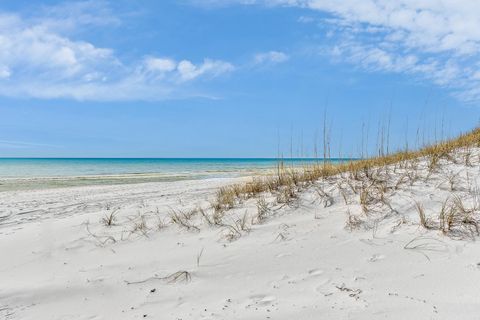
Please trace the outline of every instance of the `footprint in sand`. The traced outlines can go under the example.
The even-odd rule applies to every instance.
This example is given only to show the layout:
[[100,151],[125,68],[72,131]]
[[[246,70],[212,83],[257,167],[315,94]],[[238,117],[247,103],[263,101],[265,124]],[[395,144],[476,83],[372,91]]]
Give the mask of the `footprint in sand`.
[[325,277],[322,278],[317,280],[316,280],[313,286],[313,291],[318,294],[320,294],[323,296],[329,296],[331,293],[330,286],[326,286],[331,283],[331,278]]
[[302,274],[297,277],[292,278],[288,278],[285,280],[288,280],[288,283],[296,283],[304,281],[308,281],[309,282],[314,280],[314,278],[317,278],[323,275],[324,271],[320,269],[312,269],[307,272]]
[[313,277],[322,275],[324,272],[323,270],[319,269],[313,269],[308,271],[309,276]]
[[276,302],[277,298],[276,297],[271,295],[257,294],[258,295],[253,295],[249,297],[249,300],[246,306],[246,308],[255,307],[259,307],[273,306]]
[[324,294],[324,287],[332,280],[329,278],[324,276],[324,271],[320,269],[311,269],[313,270],[309,270],[307,275],[303,280],[311,281],[313,285],[313,291],[317,293]]
[[368,261],[373,262],[379,261],[385,259],[386,257],[385,255],[381,255],[375,254],[371,256],[368,260]]

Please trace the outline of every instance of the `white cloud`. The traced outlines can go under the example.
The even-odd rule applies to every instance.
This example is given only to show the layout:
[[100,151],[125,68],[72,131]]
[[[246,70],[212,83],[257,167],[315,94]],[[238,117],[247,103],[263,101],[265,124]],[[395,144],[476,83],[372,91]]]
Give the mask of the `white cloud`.
[[183,82],[190,81],[202,76],[217,76],[224,73],[230,72],[234,70],[234,66],[230,63],[218,60],[205,59],[203,63],[195,65],[195,64],[188,60],[182,60],[179,62],[169,58],[158,58],[150,56],[144,59],[144,70],[139,71],[145,76],[161,77],[168,76],[171,80],[175,80],[177,82]]
[[50,81],[65,79],[80,78],[84,75],[92,72],[113,67],[119,64],[111,49],[97,48],[90,43],[79,41],[72,41],[55,33],[50,30],[40,26],[27,24],[18,17],[9,15],[0,15],[1,26],[0,31],[0,64],[9,70],[11,81],[21,80],[26,82],[30,78],[35,77],[39,80]]
[[312,23],[316,20],[312,17],[308,16],[300,16],[297,20],[298,22],[308,24],[308,23]]
[[145,66],[148,71],[155,72],[159,72],[161,73],[174,71],[177,67],[177,63],[173,60],[168,58],[163,58],[147,57],[144,62],[145,62]]
[[9,78],[11,74],[9,68],[5,66],[0,66],[0,79],[3,78]]
[[268,51],[270,52],[265,52],[256,54],[254,57],[254,63],[257,64],[263,64],[267,63],[274,64],[281,63],[286,61],[290,58],[289,57],[288,55],[282,52],[276,51]]
[[121,20],[111,12],[108,2],[105,0],[88,0],[84,1],[73,1],[65,2],[52,6],[40,6],[37,14],[32,17],[32,20],[37,24],[52,29],[56,29],[61,33],[76,31],[79,27],[90,26],[99,26],[103,27],[108,26],[117,26],[121,24]]
[[[462,0],[317,0],[253,0],[248,3],[238,0],[238,4],[258,4],[268,6],[300,7],[313,12],[322,12],[328,14],[328,18],[324,18],[322,25],[335,50],[325,50],[338,59],[342,59],[356,64],[369,70],[395,72],[413,74],[419,77],[428,79],[441,86],[448,87],[463,99],[476,100],[480,99],[480,80],[478,76],[480,68],[480,20],[478,16],[480,9],[480,1]],[[225,4],[233,1],[217,0]],[[305,22],[302,17],[299,22]]]
[[7,140],[0,140],[0,147],[5,148],[21,149],[25,148],[38,147],[51,147],[55,148],[59,146],[56,145],[46,144],[30,142],[21,141]]
[[[81,100],[155,100],[175,97],[179,95],[187,96],[186,85],[201,77],[215,77],[233,70],[233,65],[225,61],[207,59],[197,64],[188,60],[177,62],[173,59],[151,56],[126,64],[120,60],[112,49],[95,47],[91,42],[72,40],[60,30],[65,20],[60,19],[54,24],[53,13],[44,21],[38,18],[26,19],[18,15],[0,13],[0,95],[16,97],[53,98],[71,98]],[[80,15],[76,18],[86,23],[99,23],[92,14]],[[70,27],[81,22],[75,21],[66,25]],[[68,13],[66,20],[73,21]]]
[[215,76],[228,72],[233,71],[234,68],[232,64],[225,62],[206,59],[203,63],[197,66],[188,60],[184,60],[180,61],[177,67],[178,72],[181,80],[186,81],[192,80],[198,77],[203,75],[208,74]]

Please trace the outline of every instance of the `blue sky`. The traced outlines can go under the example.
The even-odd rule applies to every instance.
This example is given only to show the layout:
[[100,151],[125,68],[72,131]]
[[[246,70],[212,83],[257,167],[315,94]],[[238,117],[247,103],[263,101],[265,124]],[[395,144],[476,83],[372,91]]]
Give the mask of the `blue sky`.
[[451,135],[477,126],[480,89],[479,51],[480,45],[480,5],[469,1],[390,1],[277,0],[81,1],[5,1],[0,4],[0,157],[275,157],[279,152],[286,156],[312,156],[315,142],[320,150],[325,116],[333,156],[358,156],[364,148],[373,153],[377,149],[379,127],[389,127],[389,148],[393,149]]

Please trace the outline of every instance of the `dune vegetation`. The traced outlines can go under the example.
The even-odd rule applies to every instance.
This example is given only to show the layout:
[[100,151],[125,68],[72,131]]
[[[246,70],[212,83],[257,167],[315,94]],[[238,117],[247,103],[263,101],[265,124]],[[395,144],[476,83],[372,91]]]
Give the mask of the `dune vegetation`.
[[[427,145],[417,150],[403,150],[388,154],[381,154],[370,158],[333,163],[326,159],[312,165],[306,165],[300,168],[287,166],[280,160],[275,174],[253,178],[249,181],[224,187],[217,192],[215,200],[212,202],[213,218],[219,225],[225,212],[252,198],[258,198],[258,214],[257,221],[263,220],[268,207],[264,199],[265,194],[274,195],[274,200],[270,205],[289,203],[295,199],[301,191],[313,186],[325,205],[329,206],[333,201],[333,192],[341,195],[346,205],[353,201],[351,197],[356,197],[363,213],[367,215],[376,207],[380,206],[383,212],[395,212],[388,198],[394,191],[406,186],[411,186],[418,181],[427,181],[440,171],[440,166],[449,163],[470,166],[480,161],[479,155],[472,151],[480,146],[480,129],[476,128],[455,138]],[[466,209],[459,195],[452,195],[443,205],[441,213],[436,223],[426,218],[424,210],[420,203],[416,203],[416,209],[419,215],[421,225],[426,228],[437,228],[448,234],[457,226],[467,227],[469,234],[478,233],[478,223],[473,214],[478,208]],[[444,177],[445,183],[453,193],[456,189],[456,182],[459,174],[449,173]],[[359,224],[359,219],[349,215],[347,225],[352,228]],[[323,181],[325,186],[334,186],[334,190],[328,192],[317,185]]]

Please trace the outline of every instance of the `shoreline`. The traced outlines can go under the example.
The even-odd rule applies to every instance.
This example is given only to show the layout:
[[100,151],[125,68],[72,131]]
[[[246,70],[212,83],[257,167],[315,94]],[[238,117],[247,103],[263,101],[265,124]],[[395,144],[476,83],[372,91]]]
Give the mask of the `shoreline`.
[[174,174],[152,173],[142,173],[111,175],[94,175],[72,176],[38,177],[24,177],[0,178],[0,192],[37,190],[74,187],[89,186],[129,185],[136,184],[187,181],[194,180],[192,181],[215,179],[232,179],[268,175],[273,173],[271,169],[260,170],[230,171],[213,171],[201,173],[189,174]]

